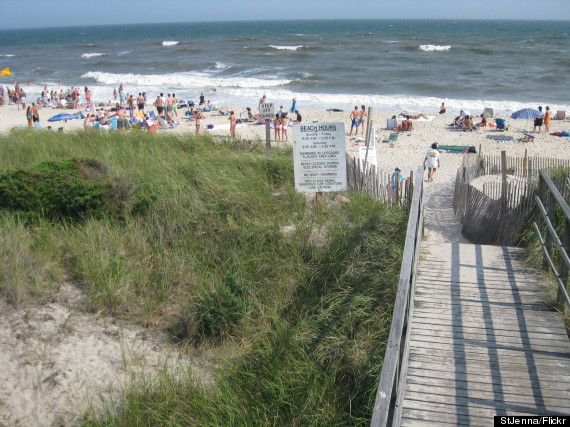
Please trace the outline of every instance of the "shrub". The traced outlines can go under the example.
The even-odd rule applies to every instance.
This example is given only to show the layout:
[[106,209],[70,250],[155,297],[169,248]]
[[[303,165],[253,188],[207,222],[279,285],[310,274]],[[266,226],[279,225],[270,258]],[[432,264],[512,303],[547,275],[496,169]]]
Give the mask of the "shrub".
[[198,341],[204,338],[210,338],[216,340],[220,340],[232,336],[245,315],[249,307],[249,301],[247,296],[245,287],[238,283],[235,276],[228,273],[221,284],[213,291],[206,292],[198,298],[196,304],[197,308],[195,321],[196,325],[196,338]]
[[124,189],[118,182],[114,182],[107,178],[107,172],[105,167],[102,163],[92,159],[65,159],[58,162],[48,161],[38,164],[35,168],[28,170],[19,169],[5,172],[0,174],[0,208],[21,213],[29,220],[39,217],[44,217],[48,219],[67,219],[78,220],[86,214],[97,216],[104,214],[116,214],[122,210],[121,205],[126,197]]

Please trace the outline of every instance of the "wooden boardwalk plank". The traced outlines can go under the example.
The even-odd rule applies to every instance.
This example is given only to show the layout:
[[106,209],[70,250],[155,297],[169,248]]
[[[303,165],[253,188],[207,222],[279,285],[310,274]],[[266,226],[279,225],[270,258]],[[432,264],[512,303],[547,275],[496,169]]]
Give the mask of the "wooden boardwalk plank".
[[414,299],[414,312],[410,327],[411,336],[401,425],[491,425],[494,415],[536,414],[543,415],[570,414],[570,344],[560,316],[546,305],[548,299],[542,274],[527,267],[524,263],[524,253],[522,249],[464,244],[428,243],[423,246]]

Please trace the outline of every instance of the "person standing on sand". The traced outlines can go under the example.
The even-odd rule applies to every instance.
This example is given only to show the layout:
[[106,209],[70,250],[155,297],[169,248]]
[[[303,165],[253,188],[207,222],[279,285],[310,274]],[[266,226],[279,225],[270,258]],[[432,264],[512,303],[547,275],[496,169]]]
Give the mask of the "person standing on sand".
[[536,132],[536,128],[538,127],[538,134],[539,132],[540,134],[542,125],[543,125],[544,115],[542,112],[542,106],[539,106],[538,109],[541,115],[540,116],[535,118],[534,123],[533,133]]
[[280,115],[276,113],[276,117],[274,121],[274,129],[275,139],[276,141],[280,141],[281,139],[281,122]]
[[359,115],[358,106],[355,106],[355,107],[350,116],[351,122],[351,128],[349,134],[350,137],[352,134],[352,130],[355,129],[355,134],[356,136],[359,124]]
[[545,133],[549,134],[550,130],[551,114],[549,106],[546,106],[545,111],[544,117]]
[[38,108],[35,103],[32,103],[32,108],[31,110],[33,123],[39,123],[40,119],[39,116],[39,112]]
[[435,141],[431,146],[431,148],[426,154],[424,161],[424,167],[427,166],[428,170],[428,182],[432,182],[437,170],[440,166],[440,154],[437,148],[438,144]]
[[155,101],[154,106],[156,107],[159,117],[163,117],[164,111],[164,104],[162,99],[159,94]]
[[32,107],[28,106],[26,112],[26,116],[28,124],[28,127],[31,128],[33,127],[32,121],[32,117],[31,108]]
[[288,117],[287,119],[286,115],[282,115],[281,120],[281,129],[282,141],[288,141]]
[[364,130],[365,126],[364,125],[366,121],[367,114],[365,105],[363,105],[361,106],[361,110],[359,113],[359,124],[357,128],[356,134],[358,134],[358,128],[360,128],[362,129],[361,134],[364,135]]
[[142,93],[139,93],[136,101],[138,110],[143,112],[143,116],[144,115],[144,111],[145,103],[144,96],[143,98]]
[[297,103],[296,98],[295,96],[292,100],[292,105],[290,111],[291,113],[295,113],[297,109]]
[[230,122],[230,136],[233,138],[237,137],[236,136],[236,117],[234,111],[230,111],[230,115],[228,119]]

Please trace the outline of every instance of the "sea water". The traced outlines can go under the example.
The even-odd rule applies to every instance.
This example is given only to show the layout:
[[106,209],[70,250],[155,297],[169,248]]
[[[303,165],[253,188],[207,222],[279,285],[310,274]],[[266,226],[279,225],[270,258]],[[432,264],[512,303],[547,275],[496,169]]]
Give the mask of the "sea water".
[[277,21],[153,24],[75,27],[0,31],[0,69],[10,66],[13,76],[0,78],[0,83],[12,87],[15,81],[23,82],[29,99],[36,99],[45,85],[51,90],[73,86],[90,87],[97,101],[113,100],[113,90],[122,83],[126,91],[136,97],[139,92],[146,92],[150,102],[160,93],[175,93],[179,99],[198,101],[200,94],[218,105],[239,105],[257,107],[258,100],[265,94],[269,101],[289,107],[296,96],[299,109],[340,109],[348,111],[361,104],[372,106],[378,111],[399,113],[403,111],[434,113],[444,101],[450,112],[462,109],[477,111],[487,107],[507,113],[522,108],[549,104],[552,110],[562,109],[569,110],[570,22],[411,20],[351,20],[347,21]]

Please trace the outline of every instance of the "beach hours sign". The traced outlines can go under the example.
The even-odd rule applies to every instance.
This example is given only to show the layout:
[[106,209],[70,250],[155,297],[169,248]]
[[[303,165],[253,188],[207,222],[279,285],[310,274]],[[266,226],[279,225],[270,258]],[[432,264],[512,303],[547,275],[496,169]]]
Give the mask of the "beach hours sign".
[[293,129],[295,189],[299,192],[322,192],[345,191],[347,187],[346,166],[346,156],[344,130],[344,123],[314,123],[310,124],[294,124]]
[[274,108],[274,104],[272,103],[264,103],[259,105],[259,109],[260,115],[262,119],[272,119],[275,117]]

